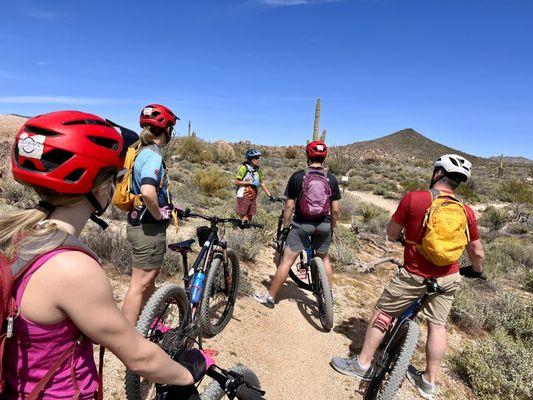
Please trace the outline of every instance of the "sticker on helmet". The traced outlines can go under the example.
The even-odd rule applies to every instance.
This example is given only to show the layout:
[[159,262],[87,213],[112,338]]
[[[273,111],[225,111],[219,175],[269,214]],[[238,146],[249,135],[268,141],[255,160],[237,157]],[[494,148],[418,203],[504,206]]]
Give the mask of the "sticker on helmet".
[[22,133],[19,140],[18,145],[19,154],[25,157],[37,159],[41,159],[43,153],[46,136],[40,135],[29,136],[27,133]]
[[152,114],[154,110],[152,107],[145,107],[143,110],[143,115],[148,116],[152,115]]
[[322,145],[317,145],[316,148],[318,151],[324,151],[324,146]]

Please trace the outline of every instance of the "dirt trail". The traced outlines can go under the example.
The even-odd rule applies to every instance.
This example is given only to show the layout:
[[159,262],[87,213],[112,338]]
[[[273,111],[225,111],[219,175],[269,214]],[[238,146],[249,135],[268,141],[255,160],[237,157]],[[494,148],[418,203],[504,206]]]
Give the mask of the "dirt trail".
[[[249,296],[240,297],[237,301],[233,319],[223,332],[215,338],[206,340],[205,347],[218,350],[217,362],[223,366],[229,367],[240,362],[253,369],[259,377],[268,399],[273,400],[291,399],[320,400],[362,399],[362,391],[357,380],[339,374],[332,369],[329,363],[333,355],[345,356],[360,350],[367,319],[386,279],[394,273],[395,267],[391,265],[383,265],[376,273],[351,276],[336,274],[334,287],[335,303],[335,327],[329,334],[322,331],[317,317],[314,299],[291,283],[287,283],[281,292],[279,303],[271,310],[257,303]],[[272,249],[264,249],[256,263],[241,266],[249,273],[247,277],[254,290],[265,288],[273,273]],[[113,356],[108,354],[106,372],[106,399],[124,399],[123,382],[124,367]],[[468,389],[447,375],[442,375],[441,398],[452,399],[474,398]],[[405,383],[397,397],[401,400],[418,398],[409,383]],[[114,281],[118,303],[123,299],[126,280],[122,278]],[[461,338],[457,333],[450,333],[451,342],[460,342]],[[371,258],[371,254],[361,254],[365,258]],[[415,361],[420,366],[420,354]]]

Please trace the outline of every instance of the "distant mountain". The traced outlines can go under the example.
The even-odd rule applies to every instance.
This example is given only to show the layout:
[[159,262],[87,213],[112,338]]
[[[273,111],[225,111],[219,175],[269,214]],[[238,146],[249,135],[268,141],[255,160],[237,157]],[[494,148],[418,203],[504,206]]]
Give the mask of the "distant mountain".
[[[517,156],[518,157],[508,156],[504,156],[503,159],[504,165],[507,164],[532,164],[533,160],[529,159],[525,157]],[[495,156],[488,158],[491,160],[495,161],[499,163],[500,161],[500,156]]]
[[342,147],[348,148],[361,158],[394,158],[412,160],[433,161],[439,156],[445,154],[458,154],[470,160],[483,161],[487,162],[488,160],[452,148],[441,144],[430,139],[410,128],[407,128],[386,136],[372,140],[353,143]]

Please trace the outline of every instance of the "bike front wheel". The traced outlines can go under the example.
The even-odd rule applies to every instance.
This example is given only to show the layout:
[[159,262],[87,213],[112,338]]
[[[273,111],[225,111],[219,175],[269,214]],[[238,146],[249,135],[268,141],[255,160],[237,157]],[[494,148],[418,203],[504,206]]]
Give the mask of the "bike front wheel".
[[334,323],[333,304],[333,298],[332,293],[327,276],[324,264],[322,258],[316,257],[311,260],[311,268],[313,279],[314,293],[316,297],[318,305],[320,321],[324,330],[329,332],[332,328]]
[[382,356],[379,364],[377,373],[370,383],[365,393],[364,400],[393,400],[406,375],[408,367],[411,361],[418,344],[420,329],[419,325],[413,320],[407,320],[400,328],[397,333],[392,339],[384,354]]
[[[176,351],[187,345],[188,339],[181,334],[188,320],[189,310],[189,305],[186,293],[182,288],[174,284],[165,284],[156,291],[150,298],[143,310],[138,320],[136,328],[142,336],[156,343],[166,351]],[[126,398],[129,400],[151,400],[157,398],[155,383],[148,381],[131,371],[126,370],[125,382]]]
[[232,316],[235,302],[238,291],[239,277],[239,259],[236,253],[232,249],[227,249],[227,262],[225,262],[221,254],[216,254],[209,268],[207,275],[203,298],[200,305],[200,319],[204,336],[212,337],[220,333],[230,321]]

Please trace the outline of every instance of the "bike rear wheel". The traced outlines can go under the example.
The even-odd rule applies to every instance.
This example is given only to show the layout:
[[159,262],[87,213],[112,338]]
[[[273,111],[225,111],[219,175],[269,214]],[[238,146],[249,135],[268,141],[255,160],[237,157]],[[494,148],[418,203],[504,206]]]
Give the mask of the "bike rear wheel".
[[[201,400],[220,400],[227,396],[217,381],[212,381],[206,388],[204,392],[200,396]],[[242,365],[238,365],[230,369],[230,370],[238,373],[244,376],[244,379],[247,384],[255,387],[260,389],[260,383],[258,378],[254,372],[248,368]]]
[[238,290],[239,278],[239,259],[236,253],[232,249],[227,249],[227,263],[225,263],[221,254],[216,254],[207,273],[206,283],[202,300],[200,306],[200,319],[203,333],[208,337],[213,337],[222,331],[231,319]]
[[418,344],[420,329],[419,325],[413,320],[407,320],[399,330],[380,360],[380,365],[376,375],[369,384],[364,397],[365,400],[392,400],[402,383],[414,353]]
[[[189,346],[189,340],[180,334],[176,334],[173,332],[182,332],[188,321],[189,309],[189,305],[187,296],[184,290],[176,284],[165,284],[156,291],[150,298],[143,310],[138,320],[136,327],[140,334],[157,344],[168,352],[174,350]],[[126,370],[125,382],[126,398],[129,400],[152,400],[157,398],[155,383],[145,380],[131,371]]]
[[320,321],[324,330],[329,332],[332,328],[334,323],[333,306],[333,298],[323,261],[320,257],[316,257],[311,260],[311,268],[314,286],[314,293],[316,297],[318,305]]

